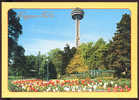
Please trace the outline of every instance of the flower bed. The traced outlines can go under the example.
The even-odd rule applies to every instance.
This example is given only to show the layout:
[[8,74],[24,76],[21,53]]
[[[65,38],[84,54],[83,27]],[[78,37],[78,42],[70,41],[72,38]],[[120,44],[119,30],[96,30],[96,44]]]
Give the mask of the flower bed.
[[126,84],[121,85],[114,81],[97,80],[86,80],[88,79],[82,80],[77,80],[79,79],[73,80],[57,80],[43,81],[38,79],[35,79],[31,80],[21,80],[11,81],[11,86],[9,87],[9,91],[14,92],[66,92],[70,91],[75,92],[126,92],[130,91],[131,87]]

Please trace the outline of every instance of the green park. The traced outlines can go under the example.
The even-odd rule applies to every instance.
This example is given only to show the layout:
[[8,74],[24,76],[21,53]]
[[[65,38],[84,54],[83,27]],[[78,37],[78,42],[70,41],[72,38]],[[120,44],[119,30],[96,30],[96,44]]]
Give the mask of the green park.
[[[72,46],[66,42],[62,49],[57,47],[48,51],[47,54],[42,54],[40,50],[35,54],[25,55],[26,50],[23,46],[18,43],[20,37],[22,38],[24,28],[20,18],[17,14],[17,12],[12,9],[8,11],[8,88],[10,92],[70,92],[68,91],[77,92],[127,92],[131,90],[131,64],[130,60],[131,52],[131,44],[130,46],[131,39],[130,35],[131,27],[131,21],[130,14],[125,14],[127,13],[122,14],[120,20],[115,23],[116,24],[115,29],[117,29],[109,41],[105,41],[103,37],[99,38],[95,41],[80,42],[80,38],[82,38],[82,36],[79,37],[79,25],[81,19],[85,20],[85,14],[87,13],[79,8],[72,10],[72,17],[71,21],[75,20],[76,24],[76,46]],[[93,38],[96,35],[92,35]],[[52,29],[51,31],[56,31]],[[47,43],[46,46],[47,49]],[[94,29],[89,29],[92,30]]]

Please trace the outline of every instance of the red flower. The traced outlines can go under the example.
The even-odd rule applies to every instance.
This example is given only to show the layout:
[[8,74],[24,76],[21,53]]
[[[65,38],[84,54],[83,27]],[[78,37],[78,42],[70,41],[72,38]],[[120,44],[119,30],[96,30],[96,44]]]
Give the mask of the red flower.
[[102,80],[99,80],[99,82],[102,82]]
[[120,92],[124,92],[124,91],[121,87]]
[[113,88],[113,92],[117,92],[119,90],[117,88]]
[[39,82],[37,82],[37,85],[39,85]]
[[73,79],[72,81],[73,85],[75,81]]
[[106,91],[111,92],[111,88],[107,88],[109,89]]
[[91,82],[94,83],[93,79]]
[[79,84],[80,83],[76,80],[75,82],[77,86]]
[[38,90],[36,89],[33,91],[38,92]]
[[56,80],[57,85],[60,81],[58,80]]
[[36,89],[32,87],[31,90],[35,90]]
[[61,86],[64,86],[65,83],[63,83],[65,82],[61,83]]
[[85,80],[82,80],[81,83],[84,84]]
[[68,84],[71,86],[72,86],[72,83]]
[[47,83],[42,84],[45,86],[47,86]]
[[67,83],[70,83],[70,80],[67,80]]
[[50,83],[54,86],[55,86],[55,83],[54,82]]

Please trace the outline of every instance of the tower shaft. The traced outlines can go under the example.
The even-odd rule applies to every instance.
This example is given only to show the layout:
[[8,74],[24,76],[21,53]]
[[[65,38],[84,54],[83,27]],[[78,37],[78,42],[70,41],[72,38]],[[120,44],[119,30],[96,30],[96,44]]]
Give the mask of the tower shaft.
[[80,25],[80,20],[78,19],[76,19],[76,47],[79,47],[80,43],[80,35],[79,31]]

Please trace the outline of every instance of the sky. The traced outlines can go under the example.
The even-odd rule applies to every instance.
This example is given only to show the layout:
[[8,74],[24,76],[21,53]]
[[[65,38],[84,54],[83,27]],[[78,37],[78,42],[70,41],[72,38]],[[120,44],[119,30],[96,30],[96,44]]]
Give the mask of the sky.
[[[14,9],[14,10],[20,18],[20,22],[23,28],[22,30],[23,32],[21,36],[19,37],[18,44],[24,47],[25,51],[25,55],[29,55],[34,54],[32,55],[37,55],[39,51],[43,54],[47,54],[50,50],[57,48],[63,50],[63,49],[67,43],[72,47],[75,46],[75,31],[76,33],[75,26],[75,21],[72,19],[71,14],[72,9]],[[130,14],[130,11],[127,9],[83,9],[84,11],[84,17],[80,22],[80,43],[87,42],[95,42],[100,38],[102,38],[107,42],[112,39],[113,36],[116,31],[116,25],[120,20],[125,13]]]

